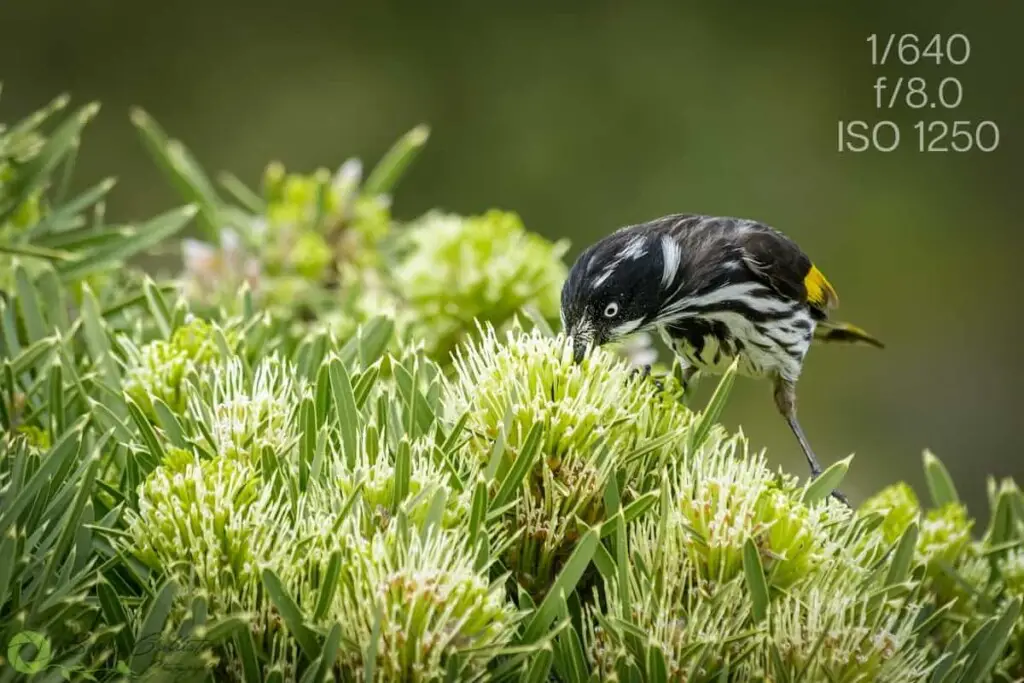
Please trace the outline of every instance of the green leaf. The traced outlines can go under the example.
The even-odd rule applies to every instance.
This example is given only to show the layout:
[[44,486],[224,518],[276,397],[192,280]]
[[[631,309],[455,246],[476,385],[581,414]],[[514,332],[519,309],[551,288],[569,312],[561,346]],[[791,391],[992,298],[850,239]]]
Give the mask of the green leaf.
[[802,499],[805,505],[810,505],[826,498],[839,487],[848,470],[854,455],[850,456],[833,464],[817,477],[807,483]]
[[593,559],[593,563],[607,583],[611,584],[616,583],[619,579],[617,563],[608,550],[603,544],[598,544]]
[[440,486],[434,491],[427,514],[421,528],[421,537],[425,540],[434,529],[438,529],[442,527],[445,512],[447,503],[447,490]]
[[43,578],[40,582],[39,586],[50,586],[50,579],[56,571],[59,562],[66,560],[75,537],[80,527],[84,510],[92,495],[94,482],[101,463],[100,453],[110,433],[108,432],[87,461],[85,471],[77,486],[78,490],[70,508],[62,524],[59,538],[43,571]]
[[254,214],[260,215],[264,213],[266,209],[266,202],[235,175],[228,172],[219,172],[217,178],[223,188],[243,207]]
[[[134,674],[140,675],[150,666],[159,649],[157,643],[171,612],[178,587],[173,581],[167,581],[156,594],[143,620],[129,664]],[[140,651],[139,644],[144,644]]]
[[322,683],[327,680],[330,673],[335,663],[337,653],[341,640],[341,627],[338,623],[334,623],[329,631],[319,658],[319,662],[316,668],[312,683]]
[[990,525],[986,535],[986,543],[991,547],[997,547],[1014,540],[1016,526],[1013,499],[1016,495],[1014,491],[1004,489],[999,493],[991,516]]
[[318,622],[322,620],[332,603],[338,587],[342,560],[341,551],[336,549],[331,554],[320,586],[320,590],[313,614],[313,621]]
[[718,421],[728,396],[734,383],[739,361],[738,356],[722,376],[709,402],[690,429],[690,450],[693,451],[701,447],[710,433],[711,429]]
[[48,335],[47,324],[43,317],[35,288],[30,281],[27,271],[20,263],[15,262],[14,267],[16,301],[20,310],[22,319],[29,342],[44,338]]
[[538,421],[530,429],[522,445],[491,503],[492,507],[499,508],[509,502],[522,485],[523,480],[534,464],[535,458],[539,450],[543,433],[543,425]]
[[98,423],[105,429],[113,429],[119,441],[126,444],[135,440],[134,435],[122,419],[115,415],[107,405],[90,398],[88,404]]
[[116,625],[121,627],[115,636],[114,640],[119,658],[129,658],[134,648],[134,637],[129,627],[130,623],[128,615],[114,588],[104,579],[97,584],[97,596],[105,622],[112,625]]
[[299,425],[301,430],[300,443],[300,487],[305,489],[307,483],[309,470],[316,455],[319,430],[317,424],[315,406],[312,398],[306,397],[301,401],[299,413]]
[[744,545],[743,554],[743,565],[746,581],[751,597],[751,608],[755,623],[760,623],[767,617],[769,605],[769,597],[768,586],[765,576],[759,550],[753,538],[748,538]]
[[53,447],[40,466],[31,476],[14,498],[10,502],[5,495],[3,512],[0,516],[0,534],[6,534],[13,526],[22,511],[45,485],[59,488],[64,482],[54,480],[53,475],[62,469],[70,457],[78,452],[84,430],[88,420],[87,416],[81,418]]
[[244,683],[262,683],[262,676],[259,662],[251,629],[244,629],[234,635],[233,641],[238,652],[241,660],[244,679]]
[[372,170],[363,187],[363,193],[368,196],[389,194],[407,168],[418,154],[429,138],[429,127],[421,124],[408,132],[397,141]]
[[768,643],[770,657],[775,675],[774,680],[778,683],[790,683],[790,676],[789,671],[785,665],[777,644],[770,640]]
[[129,118],[140,134],[143,144],[156,164],[167,177],[186,201],[197,205],[201,210],[199,217],[199,226],[208,240],[219,242],[219,223],[217,213],[221,203],[211,183],[180,142],[170,140],[153,118],[140,108],[132,108]]
[[503,417],[497,436],[494,441],[488,460],[488,464],[484,475],[487,481],[489,482],[495,479],[498,473],[506,447],[507,435],[512,416],[513,405],[510,403]]
[[0,204],[0,225],[6,222],[10,215],[35,192],[44,186],[61,161],[77,146],[82,129],[99,112],[99,103],[90,103],[80,109],[56,129],[43,146],[39,153],[21,167],[16,180],[8,185],[5,193],[9,199]]
[[887,588],[904,582],[909,575],[913,560],[919,532],[917,522],[910,524],[901,537],[897,545],[885,582]]
[[668,670],[664,654],[658,644],[651,642],[647,648],[647,680],[651,683],[667,683],[668,679]]
[[928,488],[934,507],[940,508],[950,503],[959,503],[959,498],[949,472],[937,457],[930,450],[924,450],[923,455],[924,470]]
[[188,444],[181,426],[177,418],[168,406],[159,397],[150,397],[156,418],[157,423],[164,432],[173,445],[179,448],[187,448]]
[[957,658],[953,652],[945,652],[936,661],[930,679],[930,683],[942,683],[951,670]]
[[62,366],[58,358],[51,362],[48,384],[48,394],[49,404],[48,409],[50,421],[48,426],[54,439],[64,432],[66,424],[65,415],[65,404]]
[[52,230],[58,234],[73,223],[76,219],[80,220],[78,214],[99,202],[116,184],[116,178],[110,177],[87,189],[74,198],[62,203],[42,218],[38,224],[31,229],[29,235],[37,240],[49,237],[48,233]]
[[990,621],[992,627],[983,640],[977,641],[974,659],[962,677],[963,681],[981,681],[986,679],[1002,656],[1007,642],[1021,612],[1021,597],[1016,597],[1007,604],[1001,616]]
[[40,339],[23,349],[15,356],[11,362],[12,375],[19,376],[31,370],[49,355],[59,344],[59,339],[53,336]]
[[400,444],[395,458],[394,473],[394,488],[392,506],[392,511],[397,511],[402,502],[408,494],[411,476],[411,447],[410,443],[407,439],[403,438]]
[[77,261],[59,265],[57,271],[63,281],[68,282],[78,280],[95,272],[119,267],[127,260],[164,242],[182,229],[197,214],[197,209],[193,204],[166,212],[156,217],[141,226],[131,235],[113,244],[86,253]]
[[325,362],[321,364],[317,372],[314,388],[314,397],[317,420],[318,425],[324,425],[328,420],[333,409],[332,394],[330,380],[329,364]]
[[678,440],[679,435],[671,430],[652,439],[647,440],[624,456],[622,460],[623,464],[630,465],[644,457]]
[[159,289],[151,278],[146,276],[143,283],[143,290],[148,306],[150,312],[160,331],[161,335],[164,339],[170,338],[172,331],[172,316],[171,311]]
[[16,565],[18,561],[17,552],[17,547],[18,541],[16,529],[12,527],[4,534],[3,539],[0,543],[0,606],[5,606],[11,585],[11,580],[14,576]]
[[485,532],[484,524],[487,518],[488,506],[488,489],[487,484],[481,477],[476,483],[473,494],[469,525],[469,537],[471,545],[475,545]]
[[350,378],[345,366],[339,358],[333,357],[329,362],[330,383],[333,391],[334,401],[342,443],[343,452],[349,467],[354,468],[356,463],[359,417]]
[[560,631],[554,642],[556,656],[553,663],[554,668],[559,680],[568,683],[587,683],[588,666],[583,651],[582,643],[578,634],[573,626],[569,625]]
[[599,542],[599,528],[592,528],[584,534],[563,566],[541,604],[527,625],[521,640],[522,643],[530,643],[539,639],[550,626],[566,596],[571,595],[593,557]]
[[11,430],[15,420],[12,416],[12,413],[17,413],[17,388],[15,378],[10,361],[5,359],[0,366],[0,425],[5,430]]
[[375,668],[380,644],[383,616],[381,604],[377,604],[374,609],[375,614],[371,632],[370,641],[364,656],[364,680],[368,683],[375,680]]
[[209,624],[204,626],[199,633],[200,638],[204,646],[218,645],[227,640],[232,639],[243,630],[248,630],[252,620],[248,614],[235,614],[221,617]]
[[395,324],[388,318],[383,316],[377,316],[359,327],[356,332],[341,348],[338,352],[338,356],[346,366],[350,366],[358,360],[364,369],[369,367],[381,358],[391,339]]
[[[642,516],[652,508],[659,502],[660,491],[654,490],[643,494],[621,510],[621,518],[624,524],[629,524]],[[603,537],[609,536],[616,529],[610,524],[605,524],[602,533]]]
[[341,526],[349,513],[360,496],[365,483],[364,481],[360,481],[355,487],[343,505],[336,518],[332,528],[332,535],[339,533]]
[[[97,300],[88,284],[82,283],[82,313],[83,327],[86,343],[94,363],[101,370],[101,377],[110,387],[120,387],[120,372],[111,351],[110,341]],[[126,414],[126,408],[121,404],[116,404],[110,409],[120,418]]]
[[375,365],[362,372],[359,377],[354,388],[354,392],[357,410],[361,410],[370,396],[371,390],[376,383],[380,372],[379,366]]
[[127,404],[129,412],[138,429],[141,436],[149,452],[158,464],[164,462],[166,454],[161,443],[151,425],[148,418],[134,400],[129,398]]
[[7,254],[13,256],[17,256],[54,262],[67,262],[76,260],[78,256],[72,253],[66,251],[35,245],[24,243],[4,243],[0,242],[0,254]]
[[61,332],[67,332],[71,325],[69,317],[68,294],[60,282],[56,272],[51,266],[45,266],[41,270],[35,284],[41,299],[45,303],[46,311],[46,316],[49,320],[51,329],[55,327]]
[[554,656],[553,650],[550,644],[545,644],[545,646],[539,649],[531,661],[526,674],[522,680],[526,683],[548,683],[549,677],[553,662]]
[[287,626],[288,630],[310,660],[314,660],[321,652],[314,633],[305,624],[303,615],[299,607],[285,590],[278,576],[270,568],[265,568],[262,573],[262,581],[268,595]]

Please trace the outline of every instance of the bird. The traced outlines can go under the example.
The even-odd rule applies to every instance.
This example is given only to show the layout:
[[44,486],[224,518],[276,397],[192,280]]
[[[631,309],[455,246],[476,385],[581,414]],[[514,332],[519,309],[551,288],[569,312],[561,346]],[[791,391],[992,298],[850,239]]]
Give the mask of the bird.
[[[736,362],[738,375],[772,381],[775,405],[799,443],[814,479],[823,471],[797,418],[797,385],[809,347],[815,342],[844,342],[884,348],[883,342],[853,324],[829,319],[840,300],[834,287],[799,246],[782,232],[760,221],[735,217],[680,213],[622,227],[583,250],[570,269],[561,291],[561,323],[571,343],[574,362],[582,362],[590,348],[618,342],[639,332],[657,332],[680,361],[684,394],[698,373],[723,374]],[[833,496],[849,504],[842,492],[834,491]]]

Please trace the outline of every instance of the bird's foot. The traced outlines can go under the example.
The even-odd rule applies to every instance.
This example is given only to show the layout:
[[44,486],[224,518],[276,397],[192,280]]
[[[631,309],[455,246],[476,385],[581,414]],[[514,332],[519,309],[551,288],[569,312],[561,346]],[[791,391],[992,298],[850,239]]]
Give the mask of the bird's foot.
[[659,392],[664,390],[664,385],[662,381],[656,377],[652,377],[652,369],[651,365],[645,365],[639,368],[634,368],[632,372],[635,374],[640,374],[643,379],[650,378]]
[[[842,503],[852,510],[853,507],[847,496],[837,489],[835,489],[830,493],[831,497]],[[811,469],[811,480],[815,479],[822,474],[822,469],[813,467]]]
[[837,489],[835,489],[831,492],[831,496],[837,500],[842,503],[848,508],[853,509],[853,507],[849,500],[847,496]]

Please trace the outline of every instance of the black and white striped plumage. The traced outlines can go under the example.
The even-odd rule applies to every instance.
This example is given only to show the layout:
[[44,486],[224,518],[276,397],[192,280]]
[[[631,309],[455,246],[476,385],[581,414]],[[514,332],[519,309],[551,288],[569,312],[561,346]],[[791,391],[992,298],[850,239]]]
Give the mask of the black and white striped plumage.
[[838,302],[837,294],[819,270],[791,239],[761,222],[736,218],[677,214],[620,229],[587,249],[574,264],[562,291],[562,323],[573,340],[576,358],[580,360],[588,347],[617,341],[635,332],[657,329],[681,358],[688,378],[698,372],[723,373],[737,356],[739,374],[774,380],[776,402],[798,437],[815,475],[820,469],[795,419],[795,385],[812,340],[860,341],[882,346],[853,325],[829,322],[828,313]]

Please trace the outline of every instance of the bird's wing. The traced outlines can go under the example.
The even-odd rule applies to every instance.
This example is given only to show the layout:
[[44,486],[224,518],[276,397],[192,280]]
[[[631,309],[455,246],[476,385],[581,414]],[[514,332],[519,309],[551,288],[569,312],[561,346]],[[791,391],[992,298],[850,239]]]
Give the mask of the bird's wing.
[[838,305],[838,295],[824,275],[793,241],[780,233],[765,227],[744,232],[739,239],[743,261],[749,269],[775,291],[784,296],[807,303],[812,307],[823,313]]

